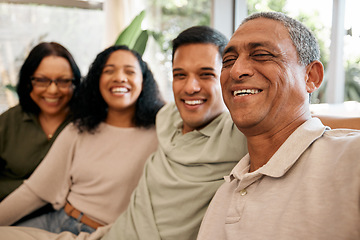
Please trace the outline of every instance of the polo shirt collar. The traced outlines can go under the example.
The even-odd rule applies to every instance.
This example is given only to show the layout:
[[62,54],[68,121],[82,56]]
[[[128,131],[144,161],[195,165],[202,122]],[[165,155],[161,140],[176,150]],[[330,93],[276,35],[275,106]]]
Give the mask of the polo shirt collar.
[[[258,175],[256,174],[267,175],[273,177],[282,177],[295,163],[299,158],[302,153],[315,141],[323,135],[325,131],[331,128],[324,126],[318,118],[311,118],[304,123],[293,132],[264,166],[250,174]],[[248,173],[250,161],[250,157],[247,153],[234,168],[228,177],[224,179],[231,182],[234,178],[241,180],[242,176]]]
[[206,126],[198,131],[204,135],[209,137],[213,135],[218,125],[221,121],[223,118],[223,114],[228,114],[226,111],[222,113],[213,120]]
[[[214,131],[222,119],[222,115],[227,114],[229,114],[225,111],[218,116],[207,125],[203,128],[199,130],[195,130],[194,132],[198,132],[205,136],[210,137],[212,134],[213,136]],[[173,126],[181,132],[182,130],[183,125],[183,121],[181,117],[178,118],[178,119],[173,122]]]
[[23,122],[24,121],[30,121],[37,122],[37,118],[34,114],[30,113],[24,111],[22,115]]

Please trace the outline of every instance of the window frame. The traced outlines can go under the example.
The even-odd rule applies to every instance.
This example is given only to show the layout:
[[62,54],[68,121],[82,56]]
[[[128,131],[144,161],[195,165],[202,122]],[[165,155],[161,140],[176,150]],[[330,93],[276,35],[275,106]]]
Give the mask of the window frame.
[[90,9],[103,10],[103,2],[98,1],[94,1],[74,0],[30,0],[32,1],[26,0],[0,0],[0,3],[4,3],[23,4],[42,4],[52,6],[69,7],[73,7],[85,9]]

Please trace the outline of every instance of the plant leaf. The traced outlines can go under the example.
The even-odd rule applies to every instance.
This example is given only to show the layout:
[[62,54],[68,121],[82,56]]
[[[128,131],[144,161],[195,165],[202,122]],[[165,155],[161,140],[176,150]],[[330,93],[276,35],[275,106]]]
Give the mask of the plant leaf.
[[131,49],[133,49],[134,45],[135,45],[136,41],[142,30],[141,27],[142,22],[145,16],[145,10],[142,10],[133,20],[120,34],[118,38],[115,43],[115,45],[126,45]]
[[143,54],[145,50],[146,46],[149,36],[148,32],[147,30],[143,30],[137,39],[135,44],[134,45],[133,49],[141,55],[143,55]]
[[9,84],[5,85],[5,88],[10,89],[8,90],[12,91],[16,93],[16,86],[10,85],[12,84]]

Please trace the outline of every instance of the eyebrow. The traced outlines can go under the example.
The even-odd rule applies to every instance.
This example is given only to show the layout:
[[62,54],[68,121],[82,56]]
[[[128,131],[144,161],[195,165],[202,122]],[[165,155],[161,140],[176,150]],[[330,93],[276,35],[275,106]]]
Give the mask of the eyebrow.
[[232,46],[225,48],[225,49],[223,53],[223,55],[229,52],[231,52],[235,51],[235,47],[233,46]]
[[258,42],[250,43],[248,44],[251,49],[258,47],[262,47],[261,46],[273,49],[274,51],[274,47],[273,44],[269,43],[271,42],[265,41],[263,42]]
[[[263,46],[264,47],[270,48],[270,49],[275,51],[276,50],[273,45],[272,43],[271,45],[271,43],[267,41],[262,41],[264,42],[251,42],[247,44],[248,48],[250,49],[254,49],[254,48]],[[231,52],[236,52],[235,48],[234,46],[230,46],[228,47],[224,50],[224,54]]]
[[[215,69],[211,67],[203,67],[199,69],[204,70],[216,71],[215,70]],[[175,72],[177,71],[181,71],[184,69],[180,68],[175,68],[171,71]]]
[[215,71],[215,69],[211,67],[204,67],[200,69],[202,70],[206,70]]
[[[105,63],[104,68],[107,67],[117,67],[113,64],[106,64]],[[129,67],[132,68],[137,68],[135,66],[131,65],[124,65],[125,68]]]
[[180,68],[175,68],[171,71],[175,72],[173,71],[182,71],[184,69]]
[[[45,75],[41,73],[40,72],[38,77],[37,76],[37,74],[35,74],[32,76],[36,78],[42,78],[51,79],[53,78],[50,78]],[[64,73],[63,75],[59,75],[59,78],[57,79],[66,78],[72,78],[72,74],[71,73],[69,74]]]

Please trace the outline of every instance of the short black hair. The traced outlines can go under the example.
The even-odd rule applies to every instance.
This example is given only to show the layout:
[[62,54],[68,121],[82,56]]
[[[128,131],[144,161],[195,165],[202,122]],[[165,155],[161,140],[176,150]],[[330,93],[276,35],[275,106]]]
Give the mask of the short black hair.
[[82,131],[94,132],[99,124],[107,118],[108,106],[101,94],[99,86],[100,78],[105,65],[111,54],[118,50],[125,50],[131,52],[138,60],[143,76],[142,90],[139,97],[136,102],[136,106],[135,115],[133,119],[134,126],[148,128],[155,125],[155,121],[156,115],[160,108],[165,104],[162,98],[156,82],[151,71],[146,63],[142,58],[140,54],[124,45],[116,45],[110,47],[99,53],[90,67],[87,75],[81,84],[79,93],[73,108],[73,121],[81,133]]
[[206,26],[193,26],[181,32],[172,42],[173,49],[172,54],[172,60],[173,62],[175,52],[180,46],[189,44],[200,43],[207,43],[212,44],[218,47],[219,52],[221,57],[223,54],[224,48],[225,48],[228,42],[228,40],[223,34],[216,30],[210,27]]
[[69,63],[74,77],[74,81],[73,83],[75,87],[73,96],[69,103],[69,105],[73,104],[73,99],[76,94],[77,89],[80,85],[81,75],[80,71],[73,57],[67,49],[60,44],[55,42],[41,42],[33,48],[30,52],[28,56],[25,60],[20,70],[19,76],[19,80],[16,88],[19,99],[19,103],[24,111],[36,114],[40,114],[40,109],[30,96],[30,92],[31,92],[33,88],[31,82],[31,77],[34,73],[44,58],[50,56],[56,56],[65,58]]

